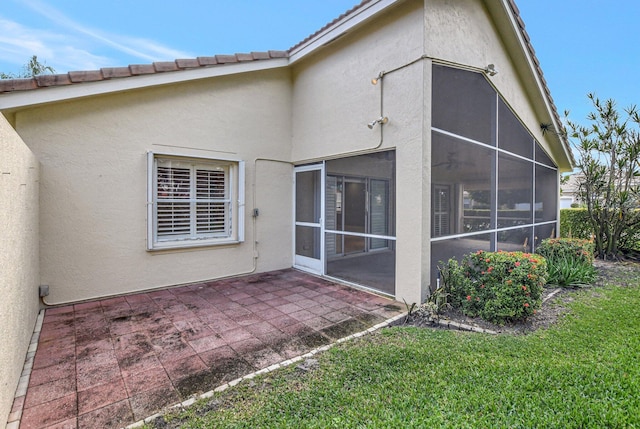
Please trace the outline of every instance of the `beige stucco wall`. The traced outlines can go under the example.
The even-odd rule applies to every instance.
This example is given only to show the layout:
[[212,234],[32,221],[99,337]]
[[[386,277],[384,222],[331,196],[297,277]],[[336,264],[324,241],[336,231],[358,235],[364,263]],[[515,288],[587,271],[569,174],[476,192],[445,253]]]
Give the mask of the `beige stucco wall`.
[[[266,159],[289,161],[290,155],[290,78],[287,69],[277,69],[115,94],[39,107],[19,112],[16,116],[16,129],[41,162],[40,232],[41,282],[50,285],[51,295],[46,299],[51,303],[74,301],[165,286],[194,282],[252,272],[291,267],[291,165]],[[246,164],[245,243],[231,245],[150,252],[146,250],[147,224],[147,166],[146,155],[148,151],[190,156],[243,160]],[[260,209],[260,217],[254,220],[251,215],[254,206]]]
[[[521,73],[530,66],[515,53],[522,50],[514,36],[506,38],[506,34],[512,34],[511,23],[498,4],[499,0],[479,0],[465,1],[443,0],[425,0],[425,28],[434,30],[428,32],[425,42],[425,54],[436,59],[482,69],[493,63],[498,71],[497,75],[488,78],[533,135],[550,154],[557,157],[562,155],[555,136],[549,134],[543,135],[540,127],[540,123],[550,123],[551,119],[546,112],[542,112],[542,104],[532,102],[540,96],[539,89],[530,76]],[[493,3],[495,12],[492,16],[485,5],[489,1]],[[566,160],[558,158],[561,167],[566,165]]]
[[[293,160],[299,163],[310,162],[351,152],[374,150],[380,148],[395,148],[397,161],[397,217],[396,298],[412,302],[421,302],[427,297],[430,280],[430,228],[431,72],[432,61],[480,70],[492,62],[500,72],[489,79],[537,139],[549,150],[552,144],[550,137],[542,135],[539,124],[549,119],[540,117],[540,104],[531,101],[540,94],[530,86],[530,76],[521,75],[524,63],[514,64],[512,59],[520,57],[507,49],[519,49],[512,38],[505,40],[502,35],[510,32],[508,16],[504,13],[490,14],[482,0],[463,1],[443,0],[408,0],[334,42],[310,58],[306,58],[294,66],[293,127]],[[383,115],[389,117],[389,124],[384,126],[382,144],[378,127],[370,131],[365,125],[380,116],[380,85],[372,86],[370,80],[381,72],[394,71],[384,76]],[[410,64],[422,56],[423,60]]]
[[[493,62],[500,72],[490,80],[539,141],[550,148],[551,140],[540,133],[540,102],[531,102],[537,95],[523,69],[513,38],[503,39],[500,35],[509,34],[509,18],[504,12],[489,13],[483,0],[405,0],[320,49],[282,69],[248,73],[101,96],[28,109],[16,113],[16,128],[41,162],[41,282],[51,285],[50,303],[72,301],[153,288],[292,266],[292,165],[387,149],[396,150],[397,298],[417,303],[426,299],[430,275],[431,63],[437,61],[480,69]],[[146,151],[246,161],[246,243],[177,251],[146,252]],[[389,123],[371,130],[365,125],[381,115],[389,117]],[[374,86],[370,80],[381,72],[386,73],[381,83]],[[254,207],[261,211],[257,219],[250,217]]]
[[[389,71],[414,61],[423,54],[423,2],[414,0],[405,2],[341,38],[310,58],[306,58],[294,65],[293,132],[293,160],[300,163],[349,154],[384,149],[395,149],[397,170],[396,175],[396,297],[411,302],[423,301],[427,285],[421,272],[423,266],[429,265],[421,237],[429,232],[424,226],[424,211],[420,203],[425,199],[425,156],[423,141],[425,107],[424,62],[420,62],[384,76],[383,83],[373,86],[370,80],[382,71]],[[372,131],[366,124],[380,117],[381,113],[390,119],[382,129],[378,124]],[[381,95],[383,99],[381,112]]]
[[38,194],[39,166],[35,157],[18,136],[2,114],[0,114],[0,234],[2,244],[0,250],[0,326],[2,344],[0,348],[0,426],[4,425],[9,413],[39,309],[38,289],[39,281],[38,224]]

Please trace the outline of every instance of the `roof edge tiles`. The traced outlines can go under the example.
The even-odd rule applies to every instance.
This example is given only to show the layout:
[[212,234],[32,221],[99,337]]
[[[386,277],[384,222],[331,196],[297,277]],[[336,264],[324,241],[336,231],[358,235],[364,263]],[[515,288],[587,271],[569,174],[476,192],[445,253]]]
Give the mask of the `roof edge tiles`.
[[360,9],[367,4],[372,2],[374,0],[362,0],[361,2],[345,12],[315,32],[311,34],[301,41],[290,48],[289,48],[288,52],[291,52],[313,39],[342,20],[355,12]]
[[[554,119],[559,127],[562,127],[562,121],[559,114],[546,79],[543,72],[540,62],[537,56],[529,35],[526,30],[524,21],[521,16],[518,8],[514,0],[507,0],[516,21],[518,25],[518,29],[525,42],[525,46],[529,53],[533,62],[534,62],[535,71],[540,80],[544,92],[549,104]],[[565,148],[572,164],[576,162],[568,141],[562,130],[557,130],[559,139],[565,146]]]
[[[220,55],[199,57],[190,59],[177,59],[173,61],[162,61],[149,64],[131,65],[123,67],[112,67],[89,71],[74,71],[63,74],[44,75],[23,79],[8,79],[0,80],[0,93],[27,91],[42,88],[75,84],[158,73],[165,73],[227,64],[260,61],[278,58],[288,58],[291,52],[309,42],[344,19],[375,0],[362,0],[361,2],[339,16],[286,51],[280,51],[272,50],[264,52],[238,53],[230,55]],[[548,97],[556,120],[561,123],[556,106],[551,98],[549,89],[525,26],[514,0],[507,0],[524,40],[528,51],[533,61],[545,93]]]
[[[178,59],[174,61],[163,61],[140,65],[131,65],[124,67],[103,68],[99,70],[89,71],[75,71],[64,74],[44,75],[23,79],[0,79],[0,93],[6,93],[32,90],[42,88],[75,84],[159,73],[165,73],[237,63],[242,63],[280,58],[288,58],[291,52],[308,43],[344,19],[375,0],[362,0],[361,2],[339,16],[286,51],[274,51],[243,53],[238,53],[231,55],[219,55],[189,59]],[[534,70],[539,78],[544,94],[547,98],[554,117],[558,124],[562,123],[537,57],[519,10],[514,0],[506,0],[515,19],[519,31],[523,38],[525,46],[533,62]]]
[[72,71],[62,74],[56,74],[40,75],[32,78],[0,79],[0,93],[27,91],[36,89],[107,80],[162,73],[169,73],[184,70],[189,70],[227,64],[251,62],[285,58],[289,55],[288,51],[271,50],[264,52],[240,53],[229,55],[218,55],[210,57],[200,57],[188,59],[177,59],[173,61],[161,61],[150,64],[134,64],[122,67],[106,67],[99,70],[77,71]]

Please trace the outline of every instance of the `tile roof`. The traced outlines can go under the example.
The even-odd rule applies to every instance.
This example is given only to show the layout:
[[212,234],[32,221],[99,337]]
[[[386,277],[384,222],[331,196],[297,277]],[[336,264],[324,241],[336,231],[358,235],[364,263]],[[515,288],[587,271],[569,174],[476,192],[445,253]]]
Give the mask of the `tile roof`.
[[150,74],[161,73],[200,68],[232,63],[252,62],[277,58],[288,58],[291,51],[302,45],[373,0],[362,0],[361,2],[301,41],[286,51],[272,50],[265,52],[238,53],[230,55],[217,55],[209,57],[200,57],[188,59],[177,59],[173,61],[166,61],[118,67],[101,68],[100,70],[80,71],[74,71],[62,74],[40,75],[32,78],[0,79],[0,93],[24,91],[55,86],[62,86],[88,82],[92,82]]
[[73,71],[62,74],[52,74],[40,75],[32,78],[10,79],[0,79],[0,93],[31,90],[56,86],[63,86],[88,82],[92,82],[143,75],[178,71],[236,63],[260,61],[278,58],[288,58],[288,51],[274,51],[241,53],[230,55],[218,55],[207,57],[200,57],[189,59],[179,59],[172,61],[155,62],[151,64],[130,65],[123,67],[111,67],[98,70],[82,71]]
[[[42,75],[31,78],[9,79],[0,79],[0,93],[30,90],[55,86],[60,86],[150,74],[170,72],[235,63],[249,62],[289,57],[289,53],[308,42],[321,33],[364,6],[374,0],[362,0],[361,2],[339,16],[286,51],[276,51],[241,53],[230,55],[217,55],[209,57],[200,57],[189,59],[177,59],[173,61],[163,61],[150,64],[131,65],[123,67],[113,67],[87,71],[74,71],[62,74]],[[559,118],[544,76],[524,24],[514,0],[507,0],[510,5],[520,30],[526,42],[527,47],[535,64],[537,72],[543,84],[546,94],[549,98],[555,115]]]
[[508,0],[520,31],[526,43],[526,46],[534,62],[536,71],[542,83],[545,92],[550,101],[551,107],[558,123],[561,123],[556,107],[554,103],[547,83],[539,61],[532,45],[531,40],[526,30],[524,22],[520,16],[520,12],[514,0]]
[[[531,40],[527,32],[519,10],[514,0],[507,0],[510,6],[520,32],[525,41],[525,44],[534,63],[536,72],[541,82],[542,87],[549,102],[550,107],[555,120],[558,127],[563,127],[561,118],[558,112],[540,64],[534,49],[532,45]],[[572,164],[575,165],[576,161],[571,148],[569,142],[562,129],[556,130],[558,138],[564,146]]]
[[335,25],[337,23],[344,18],[350,15],[367,4],[372,2],[374,0],[362,0],[361,2],[345,12],[333,20],[295,45],[290,48],[287,52],[290,52],[303,45],[324,31]]
[[[178,59],[174,61],[155,62],[151,64],[131,65],[124,67],[103,68],[99,70],[83,71],[74,71],[63,74],[44,75],[23,79],[0,79],[0,94],[9,92],[24,91],[57,86],[61,86],[136,76],[216,66],[232,63],[238,63],[260,61],[278,58],[288,58],[292,51],[308,42],[343,19],[374,0],[364,0],[344,13],[286,51],[276,51],[241,53],[230,55],[217,55],[209,57],[199,57],[191,59]],[[514,0],[507,0],[510,6],[520,31],[526,43],[527,48],[535,65],[535,70],[539,77],[557,123],[562,124],[530,39],[526,31],[525,26]]]

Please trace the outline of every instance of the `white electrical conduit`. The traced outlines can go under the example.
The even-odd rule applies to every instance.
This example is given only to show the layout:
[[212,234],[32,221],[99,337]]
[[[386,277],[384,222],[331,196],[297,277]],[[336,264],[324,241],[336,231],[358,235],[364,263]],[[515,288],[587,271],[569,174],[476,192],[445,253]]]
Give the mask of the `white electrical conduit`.
[[[487,72],[486,68],[464,65],[445,60],[440,60],[426,55],[422,55],[417,59],[388,71],[381,71],[376,78],[371,79],[372,84],[376,85],[380,85],[380,117],[374,122],[380,125],[380,138],[379,143],[372,147],[339,154],[334,156],[317,159],[301,160],[300,164],[323,160],[333,159],[369,153],[378,149],[383,145],[384,139],[384,134],[383,129],[388,120],[384,115],[384,77],[395,72],[410,66],[423,60],[430,59],[440,64],[453,66],[479,72]],[[193,284],[214,281],[229,278],[252,274],[257,270],[257,260],[259,256],[257,248],[257,217],[252,215],[253,232],[252,255],[252,265],[251,269],[241,272],[216,278],[190,282],[183,284],[157,287],[145,289],[124,293],[97,296],[80,300],[52,303],[46,302],[45,297],[41,297],[42,303],[48,307],[60,306],[110,298],[120,296],[126,296],[136,294],[177,287],[189,284]],[[256,207],[256,190],[257,166],[259,161],[283,163],[295,166],[293,162],[276,159],[262,158],[256,158],[254,161],[253,196],[252,201],[254,210]]]

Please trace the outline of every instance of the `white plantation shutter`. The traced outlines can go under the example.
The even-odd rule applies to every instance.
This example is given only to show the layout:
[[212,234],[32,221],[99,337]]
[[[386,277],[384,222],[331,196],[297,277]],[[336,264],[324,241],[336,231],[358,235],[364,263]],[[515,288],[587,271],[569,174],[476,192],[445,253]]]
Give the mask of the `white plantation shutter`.
[[196,185],[195,189],[196,195],[196,214],[195,225],[197,234],[227,235],[229,229],[229,206],[230,200],[228,196],[228,169],[219,168],[214,170],[206,169],[202,166],[196,166]]
[[202,240],[231,238],[231,207],[230,164],[221,162],[155,157],[153,164],[154,168],[152,210],[154,230],[153,239],[154,243],[173,242],[188,240]]
[[[325,179],[325,229],[334,230],[338,229],[337,220],[337,177],[328,175]],[[325,239],[325,251],[327,256],[333,256],[337,255],[336,246],[336,238],[341,240],[342,236],[336,236],[331,239]]]
[[157,193],[156,197],[157,205],[157,237],[172,237],[189,235],[190,231],[190,205],[189,201],[191,184],[190,171],[188,168],[173,167],[164,160],[159,160],[157,167]]
[[[371,179],[370,184],[370,233],[377,235],[388,235],[388,215],[389,209],[388,204],[389,200],[388,191],[388,181],[384,180]],[[371,249],[379,249],[388,247],[387,240],[379,238],[371,238],[370,245]]]
[[450,191],[448,186],[438,186],[434,186],[433,211],[433,224],[432,237],[438,237],[450,234],[449,218],[450,220]]

